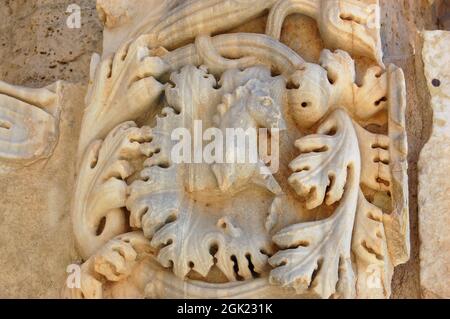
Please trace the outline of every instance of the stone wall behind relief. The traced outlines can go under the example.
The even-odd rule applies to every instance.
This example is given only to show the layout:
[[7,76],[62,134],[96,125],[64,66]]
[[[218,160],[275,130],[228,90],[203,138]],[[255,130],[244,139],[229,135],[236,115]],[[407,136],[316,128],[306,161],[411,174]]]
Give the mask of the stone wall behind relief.
[[49,85],[58,80],[65,80],[68,84],[62,84],[59,92],[65,99],[59,125],[60,134],[58,143],[51,159],[30,167],[0,177],[0,254],[4,257],[0,258],[0,298],[56,298],[60,296],[61,285],[66,277],[66,267],[78,258],[74,248],[70,218],[70,209],[75,177],[75,160],[79,131],[84,105],[84,97],[88,80],[90,59],[92,52],[101,52],[102,28],[95,10],[95,1],[76,1],[82,9],[82,24],[80,29],[69,29],[66,25],[67,14],[65,12],[68,5],[75,2],[70,0],[0,0],[0,79],[10,83],[32,87],[41,87]]
[[[78,258],[73,245],[70,217],[70,209],[76,172],[75,159],[81,119],[84,107],[83,100],[89,77],[89,64],[92,53],[102,51],[102,28],[95,10],[95,0],[0,0],[0,79],[15,84],[34,87],[46,86],[58,80],[63,80],[72,83],[62,85],[65,95],[72,97],[62,112],[60,126],[61,135],[53,157],[44,163],[16,172],[12,175],[0,178],[0,245],[0,297],[59,297],[61,284],[64,280],[66,266]],[[408,93],[407,106],[407,124],[409,148],[409,177],[411,237],[411,260],[396,269],[393,281],[393,298],[420,298],[419,265],[419,246],[417,200],[417,164],[419,153],[429,136],[431,127],[431,110],[421,56],[422,40],[417,30],[437,28],[437,13],[423,0],[405,0],[399,1],[381,0],[382,37],[384,42],[385,62],[394,63],[404,69]],[[80,29],[70,29],[65,25],[68,15],[65,11],[70,3],[77,3],[82,9],[82,24]]]
[[[89,72],[89,65],[92,52],[101,52],[102,36],[102,26],[98,19],[94,0],[0,0],[0,78],[4,81],[15,84],[38,87],[45,86],[59,80],[63,80],[86,83]],[[69,29],[65,23],[70,13],[65,13],[68,6],[74,3],[79,5],[82,10],[81,28]]]

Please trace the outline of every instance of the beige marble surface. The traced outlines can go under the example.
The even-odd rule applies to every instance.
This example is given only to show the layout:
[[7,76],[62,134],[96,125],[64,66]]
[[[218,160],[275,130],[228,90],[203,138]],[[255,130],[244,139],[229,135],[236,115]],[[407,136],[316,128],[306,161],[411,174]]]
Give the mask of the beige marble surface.
[[419,218],[421,247],[420,254],[420,276],[423,295],[428,298],[450,298],[450,201],[449,197],[450,189],[450,55],[450,32],[442,31],[428,31],[423,33],[424,43],[423,58],[428,86],[430,92],[433,111],[433,123],[432,136],[424,147],[421,153],[419,163]]

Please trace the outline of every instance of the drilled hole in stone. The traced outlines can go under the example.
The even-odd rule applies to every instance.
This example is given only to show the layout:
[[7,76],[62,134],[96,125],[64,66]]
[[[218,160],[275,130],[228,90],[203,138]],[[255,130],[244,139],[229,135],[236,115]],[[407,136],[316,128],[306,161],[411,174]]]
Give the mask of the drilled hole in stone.
[[97,228],[96,235],[99,236],[102,234],[105,228],[106,222],[106,217],[103,217],[100,221]]
[[438,79],[433,79],[432,81],[432,85],[435,87],[440,87],[441,83],[442,82]]
[[387,101],[387,97],[384,97],[380,99],[375,102],[375,106],[379,106],[382,102],[386,102]]
[[218,251],[219,248],[217,244],[213,244],[210,246],[209,253],[212,255],[210,256],[215,256]]
[[95,169],[97,165],[98,161],[98,159],[96,158],[93,160],[92,161],[90,165],[90,168],[93,169]]

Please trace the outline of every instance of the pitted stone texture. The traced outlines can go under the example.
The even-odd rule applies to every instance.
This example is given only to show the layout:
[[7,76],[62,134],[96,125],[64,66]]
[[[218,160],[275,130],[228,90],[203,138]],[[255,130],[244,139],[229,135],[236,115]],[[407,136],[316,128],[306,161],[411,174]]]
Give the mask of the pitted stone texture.
[[[72,82],[88,82],[90,58],[93,52],[101,52],[102,30],[95,7],[95,1],[89,0],[76,1],[68,0],[0,0],[0,66],[0,79],[13,84],[18,84],[33,87],[42,87],[50,84],[58,80],[64,80]],[[81,28],[70,29],[66,23],[70,13],[65,12],[69,5],[76,3],[81,7]]]

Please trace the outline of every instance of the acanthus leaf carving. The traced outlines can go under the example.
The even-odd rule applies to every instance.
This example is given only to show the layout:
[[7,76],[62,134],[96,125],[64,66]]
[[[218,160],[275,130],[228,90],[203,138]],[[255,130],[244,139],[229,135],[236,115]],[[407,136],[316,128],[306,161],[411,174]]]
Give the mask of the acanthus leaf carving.
[[319,26],[323,38],[326,43],[328,48],[338,49],[342,49],[354,55],[359,55],[366,56],[374,60],[380,67],[384,67],[382,46],[380,32],[381,25],[380,18],[380,8],[378,0],[369,5],[359,0],[321,0],[321,6],[319,15],[321,16]]
[[355,255],[356,270],[358,275],[357,278],[356,287],[358,298],[389,298],[391,293],[390,284],[393,272],[393,266],[391,262],[387,246],[387,242],[383,222],[383,212],[377,207],[367,201],[363,193],[360,191],[358,197],[358,203],[352,242],[352,250]]
[[333,52],[324,49],[321,54],[319,65],[309,63],[292,74],[290,80],[294,86],[288,90],[288,95],[290,106],[293,110],[294,116],[301,127],[310,128],[330,112],[339,107],[345,107],[358,122],[381,125],[386,123],[386,117],[380,116],[387,109],[388,85],[388,73],[383,71],[380,67],[374,66],[368,69],[365,73],[361,84],[356,83],[356,73],[354,61],[347,52],[340,50]]
[[347,168],[360,162],[355,160],[356,155],[360,153],[355,142],[357,142],[352,123],[343,110],[337,110],[319,126],[318,135],[310,135],[302,138],[295,143],[302,154],[290,163],[290,169],[295,172],[289,177],[289,183],[299,195],[307,197],[307,208],[312,209],[318,207],[325,201],[327,205],[331,205],[339,201],[342,197],[347,180]]
[[411,250],[409,238],[410,238],[409,216],[408,180],[408,147],[406,127],[406,112],[407,102],[405,78],[403,71],[394,65],[390,65],[388,69],[388,108],[389,116],[388,127],[390,142],[390,160],[392,207],[392,214],[383,214],[383,221],[392,261],[395,266],[406,262],[410,256]]
[[117,282],[125,280],[129,278],[138,262],[153,252],[147,239],[143,235],[141,231],[133,231],[135,232],[125,233],[111,239],[88,259],[81,265],[80,286],[76,289],[65,288],[65,292],[66,297],[74,298],[101,299],[106,297],[104,294],[104,285],[109,282]]
[[87,104],[83,121],[80,139],[78,156],[81,157],[89,144],[96,139],[106,138],[107,133],[120,123],[134,120],[148,108],[152,108],[157,104],[164,89],[163,85],[155,79],[167,71],[168,67],[161,58],[152,55],[148,48],[142,44],[142,38],[125,44],[113,55],[106,58],[99,62],[92,80],[86,100]]
[[[307,143],[304,150],[311,153],[299,156],[293,168],[305,169],[312,164],[311,158],[319,156],[315,152],[327,145],[331,154],[340,153],[340,159],[333,163],[328,156],[319,159],[315,165],[310,167],[299,176],[294,173],[292,180],[297,189],[309,190],[313,187],[317,190],[317,194],[309,204],[311,208],[321,204],[325,195],[326,188],[330,183],[330,174],[335,174],[333,181],[337,187],[333,195],[329,197],[330,203],[340,200],[339,204],[332,216],[323,220],[292,225],[278,232],[273,238],[274,242],[282,249],[269,260],[270,264],[275,267],[270,276],[271,282],[279,284],[285,287],[293,288],[299,293],[311,291],[323,298],[328,298],[336,293],[342,293],[346,298],[354,296],[354,278],[351,259],[351,247],[352,233],[359,189],[359,179],[361,166],[358,147],[357,137],[348,115],[343,110],[337,110],[318,129],[324,135],[317,135]],[[324,134],[335,128],[335,143],[329,143],[329,136]],[[298,145],[302,144],[300,139]],[[329,169],[334,166],[334,170]],[[337,287],[342,291],[337,291]]]
[[134,173],[135,169],[132,162],[142,156],[142,150],[150,137],[150,128],[139,128],[132,122],[127,122],[118,126],[110,132],[104,141],[98,140],[91,143],[80,165],[79,178],[76,187],[73,211],[73,221],[75,237],[81,254],[86,259],[112,238],[127,231],[129,225],[123,210],[127,195],[127,184],[126,179]]
[[354,125],[358,138],[361,155],[362,164],[361,179],[362,184],[374,190],[386,192],[390,191],[391,187],[391,175],[389,166],[390,162],[389,146],[390,142],[388,137],[385,135],[371,133],[356,123]]

